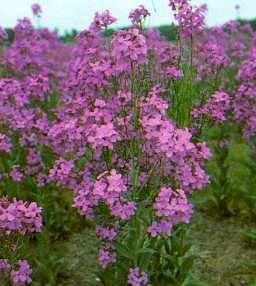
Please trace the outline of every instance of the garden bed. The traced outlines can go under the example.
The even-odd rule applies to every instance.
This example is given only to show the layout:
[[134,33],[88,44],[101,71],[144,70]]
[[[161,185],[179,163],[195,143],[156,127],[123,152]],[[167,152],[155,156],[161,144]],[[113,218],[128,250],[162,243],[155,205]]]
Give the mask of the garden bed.
[[[250,285],[256,276],[250,270],[248,274],[241,274],[246,271],[246,264],[256,262],[256,250],[249,247],[244,240],[241,231],[246,228],[256,226],[234,217],[228,218],[220,218],[216,216],[211,216],[202,212],[197,212],[194,216],[192,223],[190,224],[188,236],[193,245],[192,249],[198,256],[194,265],[193,271],[196,276],[211,286],[231,286]],[[81,285],[92,286],[97,285],[97,277],[93,274],[97,269],[97,263],[96,258],[97,252],[94,232],[90,228],[86,228],[80,233],[73,235],[70,241],[66,242],[67,251],[65,259],[67,268],[65,271],[69,278],[64,281],[62,285],[76,286]]]

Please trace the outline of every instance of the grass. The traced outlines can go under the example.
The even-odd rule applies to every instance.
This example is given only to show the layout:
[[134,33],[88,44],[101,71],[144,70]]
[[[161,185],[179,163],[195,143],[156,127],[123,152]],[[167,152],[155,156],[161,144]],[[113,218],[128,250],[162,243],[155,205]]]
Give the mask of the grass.
[[64,268],[62,271],[65,275],[64,279],[60,283],[59,285],[64,286],[94,286],[99,285],[97,282],[97,278],[95,274],[98,266],[96,257],[97,255],[97,241],[94,232],[91,228],[86,228],[80,233],[73,235],[69,241],[64,243],[64,246],[67,250],[65,257]]
[[212,216],[199,212],[194,215],[194,217],[189,230],[189,237],[192,241],[194,245],[194,251],[200,255],[194,266],[194,273],[210,285],[213,286],[225,286],[252,285],[252,280],[256,281],[256,274],[251,273],[243,274],[241,273],[246,271],[246,264],[256,262],[256,249],[249,248],[243,238],[242,230],[247,227],[253,226],[235,217],[223,218]]

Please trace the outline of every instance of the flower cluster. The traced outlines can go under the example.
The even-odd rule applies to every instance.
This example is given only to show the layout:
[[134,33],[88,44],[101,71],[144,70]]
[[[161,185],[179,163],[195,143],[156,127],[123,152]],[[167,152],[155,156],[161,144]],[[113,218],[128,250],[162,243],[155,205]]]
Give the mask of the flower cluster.
[[10,270],[9,269],[11,268],[11,266],[9,262],[8,259],[0,259],[0,273],[6,272]]
[[4,273],[5,275],[9,277],[12,283],[12,285],[17,286],[23,286],[31,284],[32,280],[31,278],[32,272],[32,270],[29,264],[26,260],[19,260],[18,263],[18,269],[15,269],[15,267],[11,265],[8,259],[0,259],[0,275]]
[[128,281],[128,285],[135,286],[143,286],[148,285],[149,279],[147,273],[143,272],[137,267],[134,268],[129,270]]
[[117,231],[118,230],[114,227],[110,228],[111,227],[107,227],[97,226],[96,229],[96,233],[98,237],[102,240],[112,241],[116,239],[118,234]]
[[12,270],[11,273],[11,279],[13,283],[14,286],[22,286],[26,285],[31,284],[32,280],[31,278],[32,270],[30,266],[26,260],[20,260],[19,263],[19,268],[16,270]]
[[[158,236],[173,234],[172,230],[182,223],[188,223],[194,211],[188,197],[190,193],[204,188],[209,182],[209,177],[205,170],[205,163],[212,155],[206,143],[195,138],[189,127],[180,127],[170,115],[172,107],[172,95],[187,78],[186,59],[181,58],[184,52],[178,44],[169,42],[154,29],[142,30],[142,24],[150,12],[142,5],[128,14],[133,26],[116,32],[111,38],[104,37],[103,31],[117,20],[107,10],[96,14],[89,28],[81,32],[72,44],[62,43],[56,34],[41,28],[36,29],[28,18],[20,19],[14,29],[14,41],[8,45],[1,45],[0,64],[1,71],[0,88],[0,151],[7,162],[0,171],[4,174],[1,180],[2,185],[10,183],[20,189],[24,200],[0,198],[0,233],[4,235],[28,235],[42,230],[42,210],[36,202],[29,203],[24,190],[29,185],[42,188],[45,196],[50,188],[73,191],[73,205],[81,215],[96,222],[96,233],[101,243],[98,259],[103,270],[114,264],[122,264],[124,260],[120,245],[127,246],[127,238],[134,229],[135,222],[147,224],[142,227],[138,226],[141,241],[153,240]],[[171,0],[170,4],[176,15],[186,54],[189,48],[187,40],[193,38],[194,42],[192,52],[197,80],[217,76],[219,70],[224,70],[236,54],[242,60],[246,55],[246,37],[242,36],[242,29],[231,26],[237,35],[236,42],[230,45],[229,33],[221,28],[206,32],[204,21],[205,6],[193,8],[187,0]],[[207,115],[215,121],[222,122],[231,105],[231,99],[225,92],[217,92],[211,96],[208,102],[197,110],[195,116]],[[23,285],[31,283],[32,270],[26,261],[20,261],[17,270],[7,260],[1,260],[0,271],[7,271],[15,285]],[[134,286],[148,285],[152,277],[150,272],[136,263],[129,261],[129,265],[124,272],[128,284]],[[243,65],[238,79],[244,82],[252,72]],[[43,10],[37,3],[32,6],[33,16],[40,17]],[[141,252],[131,247],[130,252],[134,252],[138,262]],[[0,43],[6,38],[0,28]],[[140,217],[144,211],[147,215],[146,223]]]
[[59,185],[65,186],[68,185],[69,179],[74,168],[74,162],[69,160],[66,160],[62,158],[60,158],[55,162],[54,166],[49,172],[49,179],[50,181],[54,181]]
[[0,44],[5,41],[8,37],[6,32],[0,25]]
[[112,55],[114,59],[115,63],[115,69],[117,73],[125,71],[129,71],[137,65],[137,64],[141,65],[147,63],[147,49],[146,40],[144,36],[140,32],[138,28],[132,28],[126,31],[118,31],[112,42]]
[[29,94],[28,93],[29,98],[34,99],[44,100],[47,93],[49,93],[50,89],[49,82],[49,78],[43,75],[37,74],[39,75],[32,75],[27,77],[26,80],[25,84],[27,85]]
[[110,244],[106,244],[105,246],[99,249],[99,253],[98,258],[99,263],[103,269],[105,269],[110,265],[116,262],[116,254],[113,250],[113,246]]
[[128,192],[127,186],[125,184],[121,174],[118,174],[116,170],[110,170],[110,175],[105,176],[105,174],[101,174],[99,179],[95,182],[94,186],[93,191],[94,196],[100,201],[101,200],[105,202],[109,207],[111,209],[111,213],[115,216],[120,218],[125,221],[135,214],[136,207],[134,202],[128,201],[124,198],[123,194]]
[[230,101],[230,97],[227,93],[220,91],[218,92],[217,92],[212,95],[211,96],[206,104],[199,108],[194,110],[193,111],[192,113],[194,117],[198,117],[203,115],[207,116],[215,122],[219,123],[225,121],[226,119],[226,112],[231,108]]
[[34,202],[30,203],[16,200],[11,201],[6,198],[2,198],[0,201],[0,233],[3,234],[18,233],[23,235],[36,232],[40,232],[42,228],[42,217],[41,213],[42,211],[40,207]]
[[141,24],[143,20],[145,20],[146,17],[151,15],[150,14],[149,11],[142,5],[139,6],[139,7],[133,10],[129,13],[129,19],[131,19],[132,24],[137,25]]
[[171,79],[174,80],[178,80],[182,78],[183,76],[183,75],[182,71],[178,69],[174,66],[170,67],[167,67],[166,72],[167,76]]
[[256,96],[255,92],[256,76],[256,60],[255,47],[255,43],[252,44],[251,52],[248,57],[241,64],[240,68],[238,72],[237,77],[240,83],[237,90],[235,94],[235,99],[233,104],[235,116],[236,121],[242,126],[244,135],[247,139],[251,139],[255,136],[256,132],[256,100],[255,102]]
[[9,137],[8,138],[5,134],[1,133],[0,134],[0,151],[8,153],[12,152],[11,151],[12,145],[10,140]]
[[90,29],[95,31],[95,32],[99,31],[104,28],[106,28],[113,23],[116,22],[117,19],[111,15],[109,10],[105,10],[104,12],[100,14],[101,13],[96,12],[94,19],[90,27]]
[[197,55],[194,59],[194,63],[197,69],[198,75],[198,79],[204,79],[208,77],[213,75],[217,75],[222,70],[228,67],[229,61],[230,61],[228,49],[229,35],[222,29],[218,27],[213,27],[208,31],[204,31],[199,39],[195,43],[194,49],[194,53]]
[[144,135],[147,140],[146,144],[144,145],[146,153],[149,153],[152,159],[152,164],[161,158],[161,162],[165,167],[164,174],[168,177],[174,177],[180,187],[185,191],[191,191],[194,189],[201,189],[208,184],[209,178],[202,167],[203,161],[211,156],[209,150],[206,146],[202,151],[201,149],[202,145],[196,145],[191,140],[192,134],[186,129],[178,129],[173,122],[169,120],[166,115],[166,111],[168,104],[153,90],[148,97],[142,100],[141,109],[141,124],[144,130]]
[[21,182],[24,178],[24,176],[21,170],[20,171],[20,166],[18,165],[13,165],[11,169],[10,174],[9,174],[13,181],[17,182]]
[[154,207],[156,217],[161,217],[163,220],[155,222],[149,227],[149,233],[154,237],[160,233],[170,235],[172,227],[180,223],[188,223],[190,220],[193,212],[191,203],[189,203],[184,191],[180,190],[173,191],[172,188],[162,187],[160,192],[155,200]]
[[42,13],[42,9],[40,5],[38,3],[34,3],[36,4],[33,4],[31,8],[34,16],[39,17],[40,17]]
[[205,26],[205,13],[207,9],[207,5],[203,5],[198,7],[192,7],[189,2],[189,0],[170,0],[170,5],[175,12],[176,10],[175,19],[177,20],[182,38],[186,39],[190,39],[190,38],[199,34],[204,30]]

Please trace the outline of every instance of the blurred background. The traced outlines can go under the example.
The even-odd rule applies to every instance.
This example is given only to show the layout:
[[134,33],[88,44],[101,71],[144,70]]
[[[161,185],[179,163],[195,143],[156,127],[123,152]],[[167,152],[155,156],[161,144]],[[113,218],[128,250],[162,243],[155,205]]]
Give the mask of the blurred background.
[[[146,24],[147,26],[154,27],[163,25],[167,25],[174,21],[171,11],[168,6],[168,0],[127,0],[125,1],[115,0],[32,0],[0,0],[0,26],[9,28],[13,27],[19,18],[28,17],[33,18],[30,6],[36,2],[42,7],[43,13],[39,25],[50,28],[51,30],[56,29],[62,34],[69,33],[73,30],[79,31],[87,27],[90,23],[96,11],[102,11],[108,8],[114,16],[118,18],[118,22],[113,25],[113,28],[124,27],[129,25],[128,14],[130,10],[142,4],[151,12],[151,16]],[[208,4],[207,22],[208,26],[219,25],[236,18],[247,19],[253,19],[256,15],[256,0],[224,0],[220,1],[214,0],[192,0],[191,3],[195,5],[204,4]],[[234,7],[240,7],[238,10]]]

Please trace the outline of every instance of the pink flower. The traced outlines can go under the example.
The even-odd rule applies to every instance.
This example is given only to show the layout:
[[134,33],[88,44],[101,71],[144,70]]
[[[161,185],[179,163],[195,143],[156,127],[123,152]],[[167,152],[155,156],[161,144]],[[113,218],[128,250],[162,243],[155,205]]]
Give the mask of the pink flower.
[[177,20],[180,29],[181,35],[184,39],[190,39],[190,37],[194,36],[201,33],[204,30],[205,26],[205,12],[207,11],[207,7],[208,6],[204,5],[197,7],[192,7],[189,3],[190,0],[170,0],[170,5],[175,12],[176,10],[175,19]]
[[12,270],[11,273],[11,279],[14,285],[17,286],[24,286],[32,283],[31,274],[32,274],[32,270],[30,266],[26,260],[20,260],[19,263],[19,267],[16,271]]
[[0,44],[6,40],[7,40],[8,36],[5,30],[0,26]]
[[153,207],[154,208],[156,217],[160,217],[162,221],[154,221],[148,230],[152,237],[156,237],[159,234],[165,234],[169,236],[171,235],[172,227],[180,223],[187,223],[190,221],[193,211],[192,206],[189,202],[183,190],[178,190],[174,191],[170,188],[162,187],[160,192],[156,198]]
[[18,165],[14,165],[11,170],[10,173],[11,178],[16,182],[20,182],[24,179],[24,175],[20,170],[20,166]]
[[42,12],[41,6],[37,3],[36,3],[34,4],[33,4],[31,8],[34,16],[39,17],[41,16]]
[[72,172],[74,168],[74,162],[71,160],[66,160],[62,158],[60,158],[60,159],[56,161],[52,169],[50,169],[49,174],[49,180],[57,182],[58,185],[66,186],[69,184],[69,180],[70,180],[72,176]]
[[94,19],[90,27],[91,30],[96,31],[96,32],[102,30],[100,29],[105,28],[105,30],[108,26],[117,21],[117,19],[111,15],[109,10],[105,10],[104,12],[100,14],[101,13],[96,12]]
[[100,200],[106,203],[109,207],[111,211],[111,214],[123,220],[126,220],[130,218],[135,214],[136,208],[136,204],[133,202],[125,200],[123,196],[128,191],[127,187],[124,182],[122,175],[118,173],[114,168],[107,177],[105,173],[99,176],[99,179],[95,182],[94,187],[93,194]]
[[128,285],[135,286],[144,286],[148,285],[149,280],[148,275],[148,274],[140,270],[139,267],[134,267],[136,268],[130,268],[129,270],[128,281]]
[[117,72],[131,71],[132,65],[141,65],[147,63],[147,51],[146,40],[144,36],[140,32],[138,28],[133,28],[126,31],[122,30],[118,31],[112,41],[112,55],[115,61],[115,67]]
[[35,232],[40,232],[42,228],[42,217],[41,213],[42,209],[34,202],[30,203],[21,201],[13,200],[12,202],[6,199],[0,199],[0,233],[8,233],[17,232],[23,235]]
[[150,16],[150,14],[148,10],[142,5],[139,5],[139,7],[133,10],[129,13],[129,19],[131,19],[132,23],[133,24],[137,25],[142,23],[143,19],[144,21],[147,16]]
[[11,151],[12,146],[11,141],[5,134],[1,133],[0,134],[0,151],[8,153],[12,152]]
[[96,233],[98,237],[102,240],[112,241],[116,239],[117,237],[117,229],[114,227],[105,227],[97,226],[96,229]]
[[160,234],[164,234],[168,236],[172,235],[171,234],[172,229],[173,225],[171,221],[166,220],[162,220],[160,221],[154,221],[148,229],[148,231],[152,237],[156,237]]
[[177,68],[173,66],[174,67],[167,67],[166,72],[167,75],[170,79],[175,80],[181,79],[183,76],[183,75],[182,71],[177,69]]
[[116,253],[115,253],[111,244],[106,244],[104,247],[100,248],[98,257],[99,263],[103,269],[105,269],[110,265],[116,262]]
[[202,115],[208,116],[210,118],[214,121],[219,123],[225,121],[226,119],[226,113],[230,108],[230,98],[228,94],[220,91],[221,92],[217,92],[212,95],[211,96],[207,103],[201,107],[197,109],[193,110],[192,114],[194,117],[198,117]]
[[10,270],[11,266],[9,260],[7,259],[0,259],[0,276],[1,274],[2,273]]

